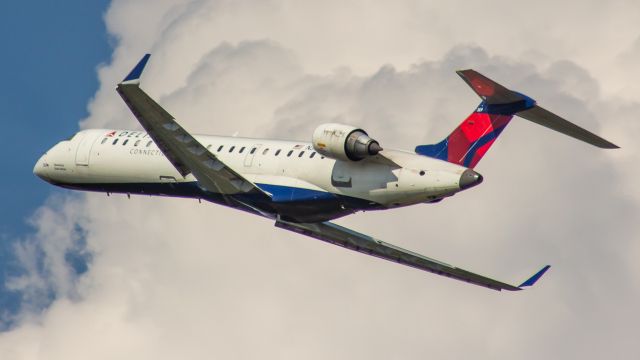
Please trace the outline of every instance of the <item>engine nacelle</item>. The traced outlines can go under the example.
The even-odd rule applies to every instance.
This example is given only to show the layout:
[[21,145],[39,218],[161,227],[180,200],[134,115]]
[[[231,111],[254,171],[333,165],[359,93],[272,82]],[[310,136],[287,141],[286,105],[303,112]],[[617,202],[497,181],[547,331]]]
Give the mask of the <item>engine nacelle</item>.
[[352,126],[342,124],[331,123],[318,126],[313,133],[312,141],[314,149],[321,154],[328,157],[341,160],[345,160],[358,161],[370,156],[378,154],[382,149],[377,141],[370,138],[364,130],[356,128]]

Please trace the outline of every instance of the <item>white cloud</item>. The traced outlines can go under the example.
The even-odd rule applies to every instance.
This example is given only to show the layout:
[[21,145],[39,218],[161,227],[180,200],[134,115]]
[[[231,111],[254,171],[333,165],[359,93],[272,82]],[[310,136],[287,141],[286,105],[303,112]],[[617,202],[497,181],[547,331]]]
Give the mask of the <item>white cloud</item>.
[[[145,50],[154,52],[142,85],[191,131],[308,139],[316,124],[337,120],[361,125],[384,146],[408,148],[444,137],[479,101],[452,70],[471,66],[507,85],[533,96],[544,106],[607,137],[624,147],[616,152],[603,152],[517,118],[477,168],[487,179],[483,185],[437,204],[355,215],[339,222],[383,239],[472,270],[517,282],[546,261],[555,266],[535,289],[515,294],[492,292],[358,254],[275,229],[269,221],[210,204],[189,200],[89,195],[46,204],[35,219],[39,232],[21,254],[26,265],[33,261],[32,251],[43,251],[46,272],[31,267],[28,276],[13,283],[19,289],[53,289],[58,297],[44,313],[34,314],[27,307],[13,330],[0,334],[0,359],[127,358],[411,358],[438,357],[539,358],[544,357],[627,358],[634,353],[639,320],[635,307],[640,297],[640,272],[634,254],[638,253],[637,199],[635,156],[637,94],[618,94],[628,85],[617,73],[636,69],[610,68],[637,55],[634,4],[611,3],[594,5],[537,3],[533,9],[501,0],[487,4],[402,2],[201,1],[115,1],[107,15],[108,29],[119,39],[112,62],[98,70],[102,86],[90,106],[91,114],[82,127],[137,127],[113,88]],[[88,271],[77,280],[64,261],[65,250],[77,245],[77,227],[81,228],[93,258]]]

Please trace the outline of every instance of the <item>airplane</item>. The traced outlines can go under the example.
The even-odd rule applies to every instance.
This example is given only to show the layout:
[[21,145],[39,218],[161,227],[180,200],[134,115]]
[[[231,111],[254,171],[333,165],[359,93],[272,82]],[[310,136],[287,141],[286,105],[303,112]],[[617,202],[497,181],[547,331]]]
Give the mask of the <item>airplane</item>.
[[544,109],[528,96],[508,89],[474,70],[462,70],[456,72],[481,98],[481,104],[448,136],[438,143],[418,146],[412,151],[385,149],[362,129],[349,125],[330,123],[318,125],[309,142],[203,135],[193,135],[186,130],[165,110],[140,88],[140,77],[150,57],[147,53],[117,87],[117,91],[145,131],[106,129],[83,130],[52,147],[35,163],[34,174],[51,184],[70,189],[99,192],[179,197],[204,200],[272,219],[277,227],[366,254],[436,274],[495,290],[517,291],[533,285],[551,266],[545,266],[518,286],[495,280],[401,248],[336,224],[329,221],[360,211],[384,210],[425,203],[432,204],[480,184],[484,179],[474,168],[515,115],[595,146],[603,148],[619,148],[608,141]]

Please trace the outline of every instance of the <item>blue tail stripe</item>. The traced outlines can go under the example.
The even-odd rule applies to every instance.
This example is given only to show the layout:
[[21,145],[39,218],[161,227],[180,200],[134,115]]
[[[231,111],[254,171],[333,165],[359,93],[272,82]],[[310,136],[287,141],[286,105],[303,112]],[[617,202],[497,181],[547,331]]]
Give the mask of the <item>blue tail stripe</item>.
[[424,145],[420,145],[415,148],[415,152],[420,155],[428,156],[434,158],[446,161],[448,160],[448,138],[446,138],[440,142],[436,144]]

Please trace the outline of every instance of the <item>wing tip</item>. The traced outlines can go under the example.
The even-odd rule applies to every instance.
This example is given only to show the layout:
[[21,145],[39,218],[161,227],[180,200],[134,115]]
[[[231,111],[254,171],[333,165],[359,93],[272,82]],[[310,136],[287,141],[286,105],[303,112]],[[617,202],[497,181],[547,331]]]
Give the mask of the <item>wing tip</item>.
[[528,287],[532,286],[548,271],[551,266],[550,265],[546,265],[532,276],[518,286],[519,289],[522,289],[524,287]]
[[151,55],[152,54],[146,53],[142,58],[137,64],[124,79],[121,83],[124,84],[139,84],[139,79]]

